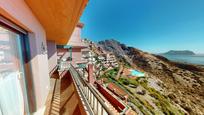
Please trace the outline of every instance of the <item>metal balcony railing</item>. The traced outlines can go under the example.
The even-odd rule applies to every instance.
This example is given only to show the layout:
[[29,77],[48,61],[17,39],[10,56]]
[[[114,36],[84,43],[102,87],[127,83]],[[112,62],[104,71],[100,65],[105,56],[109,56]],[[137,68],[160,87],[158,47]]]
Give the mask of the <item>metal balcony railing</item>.
[[[105,102],[96,92],[92,85],[89,84],[85,81],[84,80],[78,72],[71,64],[67,64],[67,66],[66,66],[69,71],[71,75],[77,90],[81,99],[85,109],[87,113],[87,114],[92,115],[113,115],[113,113],[108,107]],[[64,69],[66,69],[65,67]]]

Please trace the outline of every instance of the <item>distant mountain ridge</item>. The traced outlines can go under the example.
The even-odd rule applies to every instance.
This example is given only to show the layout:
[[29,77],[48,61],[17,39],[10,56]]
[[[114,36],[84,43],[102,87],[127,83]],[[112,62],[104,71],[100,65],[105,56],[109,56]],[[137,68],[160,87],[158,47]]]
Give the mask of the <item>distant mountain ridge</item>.
[[187,50],[171,50],[165,53],[162,54],[166,55],[196,55],[193,51]]

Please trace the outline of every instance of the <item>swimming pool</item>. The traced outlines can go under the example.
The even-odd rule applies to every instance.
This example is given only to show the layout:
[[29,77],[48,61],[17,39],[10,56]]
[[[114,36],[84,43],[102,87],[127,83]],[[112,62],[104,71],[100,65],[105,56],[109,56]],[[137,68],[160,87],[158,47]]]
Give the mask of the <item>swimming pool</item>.
[[131,70],[130,69],[131,73],[132,76],[143,77],[145,76],[145,74],[136,70]]

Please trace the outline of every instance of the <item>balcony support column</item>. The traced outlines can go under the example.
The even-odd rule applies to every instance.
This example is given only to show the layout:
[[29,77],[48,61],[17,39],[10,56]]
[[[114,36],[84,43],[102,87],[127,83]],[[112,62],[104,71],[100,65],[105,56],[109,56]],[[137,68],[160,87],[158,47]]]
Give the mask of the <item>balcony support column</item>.
[[93,64],[88,64],[88,83],[93,84],[94,84],[95,80],[93,76]]

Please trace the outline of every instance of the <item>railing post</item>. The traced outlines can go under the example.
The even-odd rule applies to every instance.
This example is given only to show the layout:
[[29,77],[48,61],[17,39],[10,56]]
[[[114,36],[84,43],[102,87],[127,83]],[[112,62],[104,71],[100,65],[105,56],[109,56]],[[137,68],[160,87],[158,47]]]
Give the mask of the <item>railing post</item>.
[[88,93],[87,89],[88,91],[87,87],[84,88],[86,89],[85,92],[86,97],[88,97],[88,94],[87,91]]
[[89,103],[89,89],[87,90],[88,92],[88,96],[87,99]]
[[103,115],[103,108],[101,108],[101,115]]
[[98,113],[98,100],[97,102],[97,106],[96,104],[97,108],[96,113]]
[[93,95],[93,109],[95,112],[95,97]]
[[92,93],[89,95],[91,95],[90,98],[90,104],[93,109],[92,102]]

